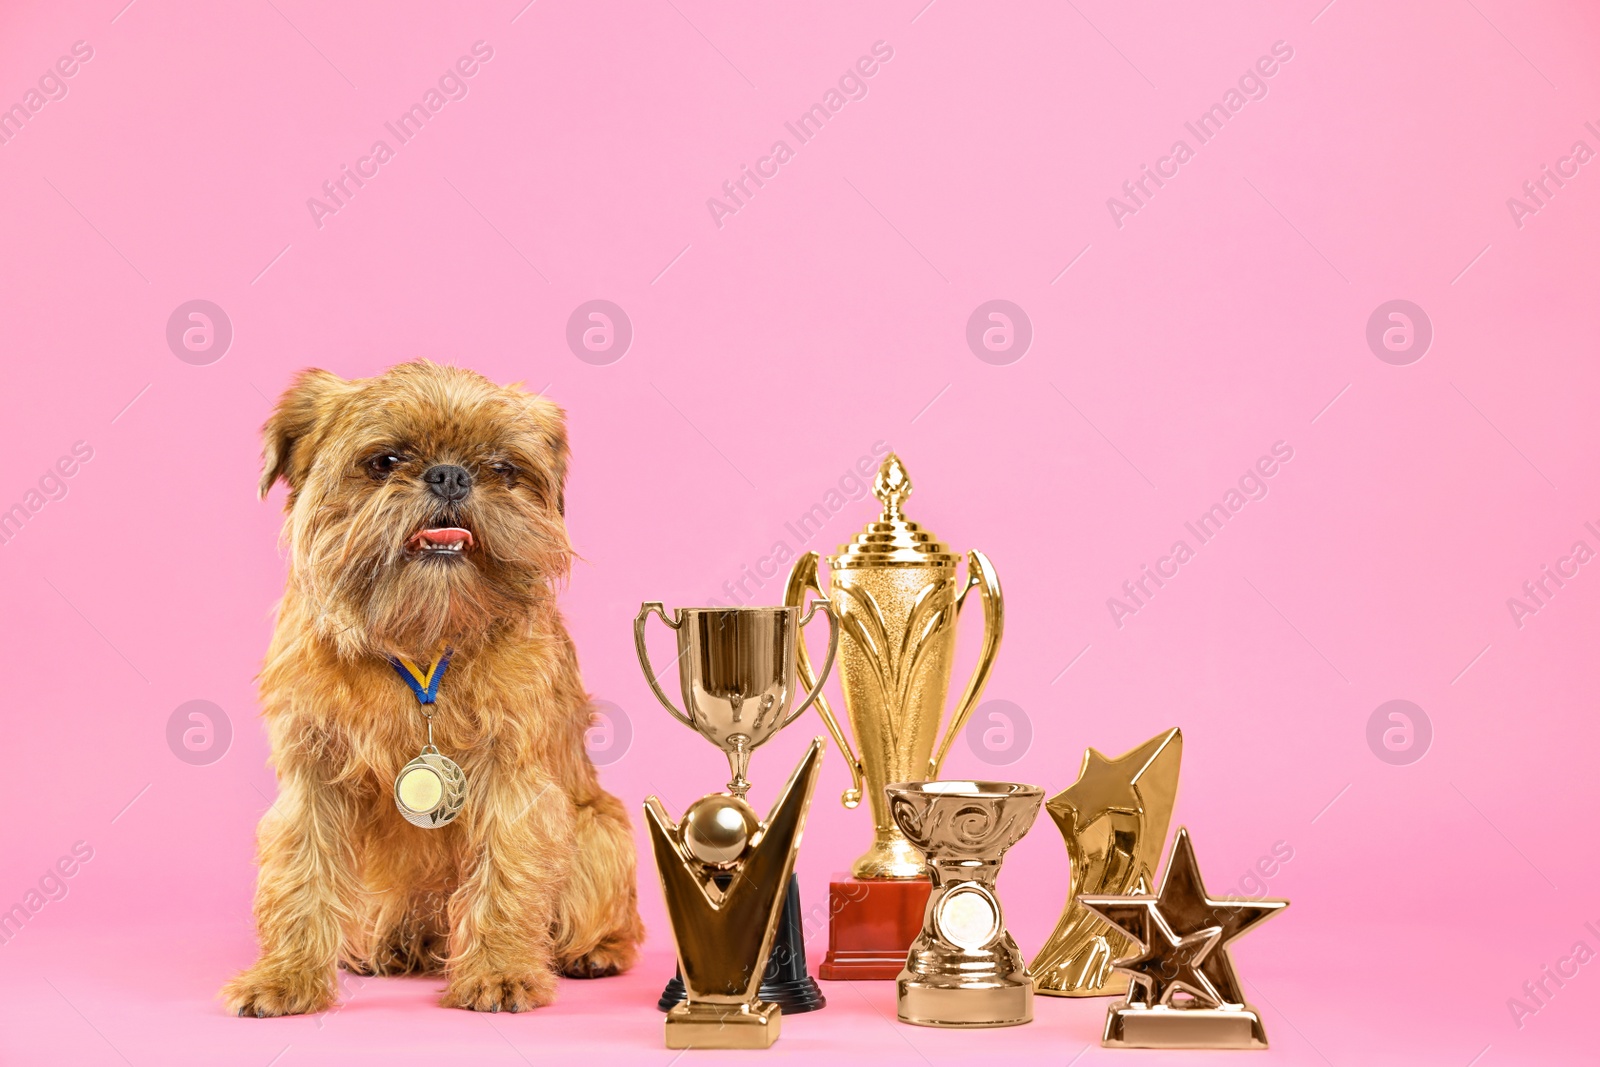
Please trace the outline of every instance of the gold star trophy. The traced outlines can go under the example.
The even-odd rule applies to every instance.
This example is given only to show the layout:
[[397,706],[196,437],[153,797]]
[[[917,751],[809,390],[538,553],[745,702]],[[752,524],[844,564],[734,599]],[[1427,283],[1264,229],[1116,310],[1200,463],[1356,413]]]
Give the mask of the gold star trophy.
[[1078,780],[1046,803],[1046,808],[1066,841],[1071,873],[1068,897],[1056,928],[1029,965],[1036,991],[1044,996],[1119,996],[1128,990],[1128,977],[1112,971],[1112,960],[1127,953],[1132,943],[1100,917],[1078,903],[1083,894],[1114,895],[1147,893],[1152,885],[1174,808],[1182,749],[1182,734],[1176,727],[1111,760],[1092,747],[1086,751]]
[[1132,978],[1126,1002],[1110,1006],[1101,1045],[1126,1048],[1265,1049],[1268,1043],[1258,1012],[1246,1002],[1226,945],[1289,905],[1287,901],[1208,898],[1186,829],[1180,827],[1157,895],[1082,896],[1079,901],[1137,942],[1140,950],[1134,955],[1114,960],[1112,965]]
[[[709,794],[692,804],[676,825],[655,795],[645,801],[646,818],[675,940],[677,958],[687,998],[666,1013],[665,1036],[667,1048],[765,1049],[779,1037],[781,1008],[757,997],[772,950],[812,793],[821,767],[823,739],[815,737],[764,823],[741,797],[726,793]],[[724,889],[718,875],[732,874]]]

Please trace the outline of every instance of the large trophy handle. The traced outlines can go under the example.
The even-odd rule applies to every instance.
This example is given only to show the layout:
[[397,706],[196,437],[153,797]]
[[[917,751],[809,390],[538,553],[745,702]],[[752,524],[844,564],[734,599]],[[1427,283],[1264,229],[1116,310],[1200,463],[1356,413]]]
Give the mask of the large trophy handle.
[[[836,656],[838,640],[838,618],[830,602],[825,599],[814,599],[800,625],[801,632],[820,608],[829,618],[829,637],[828,650],[824,663],[815,683],[803,702],[793,710],[780,726],[780,730],[786,727],[801,715],[820,695],[822,686],[830,674]],[[803,636],[797,636],[797,652],[805,647]]]
[[966,724],[982,693],[993,665],[1004,629],[1003,601],[997,574],[988,558],[979,551],[974,550],[968,553],[968,580],[954,601],[958,616],[970,590],[977,586],[984,608],[985,624],[983,641],[976,665],[963,694],[955,709],[948,731],[929,763],[928,776],[930,780],[938,779],[942,763],[954,741]]
[[663,622],[675,631],[683,625],[681,610],[676,620],[668,618],[662,602],[644,602],[635,620],[634,627],[637,653],[640,664],[652,690],[661,704],[675,717],[686,725],[698,730],[693,720],[673,705],[659,683],[650,663],[645,641],[645,626],[651,611],[659,615]]
[[[815,700],[818,712],[845,759],[853,785],[842,794],[841,801],[846,808],[853,809],[861,802],[864,773],[861,762],[821,690],[822,679],[814,679],[805,643],[801,640],[797,646],[797,667],[801,683],[812,692],[806,703]],[[827,595],[820,587],[818,572],[819,554],[811,550],[796,560],[788,578],[784,600],[786,605],[798,607],[804,604],[809,589],[825,599]],[[829,655],[830,666],[836,650],[838,618],[836,613],[830,610],[831,631]],[[823,679],[829,672],[829,666],[824,666]]]

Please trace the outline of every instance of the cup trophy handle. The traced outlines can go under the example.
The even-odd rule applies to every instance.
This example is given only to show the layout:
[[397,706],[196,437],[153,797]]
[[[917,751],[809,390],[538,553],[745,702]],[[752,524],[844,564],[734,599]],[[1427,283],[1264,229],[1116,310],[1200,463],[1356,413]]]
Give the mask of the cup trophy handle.
[[[814,700],[818,712],[845,759],[853,784],[840,796],[844,807],[854,809],[861,802],[864,771],[860,760],[821,690],[822,680],[813,677],[805,643],[801,641],[797,646],[797,665],[800,681],[811,693],[801,711]],[[788,579],[784,599],[785,604],[798,607],[805,602],[807,590],[815,591],[819,596],[828,596],[820,586],[818,574],[819,554],[813,550],[804,554],[795,562]],[[836,648],[838,616],[830,609],[831,633],[828,665],[824,666],[823,679],[828,675]]]
[[1004,629],[1003,601],[997,574],[987,557],[977,550],[968,552],[968,579],[955,601],[958,616],[970,590],[977,586],[984,608],[985,624],[983,640],[975,668],[956,707],[947,732],[929,763],[928,776],[930,780],[938,779],[942,763],[954,741],[966,724],[984,688],[993,665]]
[[[793,710],[780,726],[780,730],[786,727],[801,715],[813,702],[818,700],[822,686],[830,674],[837,650],[838,638],[838,618],[830,602],[825,599],[814,599],[800,625],[801,632],[820,608],[829,618],[829,639],[828,650],[825,660],[814,684],[809,687],[810,691],[803,702]],[[803,636],[797,635],[797,667],[800,650],[804,648]]]
[[681,608],[677,620],[668,618],[662,602],[644,602],[635,620],[634,628],[637,653],[643,672],[658,700],[675,718],[694,729],[698,729],[693,720],[674,706],[663,690],[651,666],[645,641],[645,626],[651,612],[655,612],[670,629],[677,630],[682,626]]

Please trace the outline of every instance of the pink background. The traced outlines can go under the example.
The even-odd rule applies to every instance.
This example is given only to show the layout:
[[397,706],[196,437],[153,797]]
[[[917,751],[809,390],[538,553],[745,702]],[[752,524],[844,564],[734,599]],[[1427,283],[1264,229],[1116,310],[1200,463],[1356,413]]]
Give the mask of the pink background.
[[[986,551],[1006,589],[1007,635],[986,697],[1023,708],[1033,736],[996,767],[959,742],[946,771],[1066,786],[1088,744],[1116,753],[1173,724],[1187,738],[1179,805],[1214,893],[1230,892],[1281,841],[1294,853],[1264,885],[1294,905],[1234,952],[1274,1044],[1262,1063],[1590,1063],[1600,974],[1591,962],[1519,1027],[1506,1001],[1594,932],[1594,648],[1600,574],[1586,566],[1519,628],[1506,602],[1600,523],[1593,247],[1600,188],[1591,163],[1519,227],[1505,202],[1600,124],[1596,13],[1580,2],[1302,0],[1211,5],[822,3],[771,11],[699,0],[431,4],[99,1],[5,6],[0,15],[0,104],[22,97],[80,39],[94,55],[0,152],[6,402],[0,425],[0,508],[19,502],[78,440],[94,454],[0,551],[7,771],[0,906],[17,902],[80,840],[94,855],[0,952],[0,1059],[21,1063],[334,1063],[362,1051],[509,1064],[599,1051],[622,1062],[668,1063],[653,1003],[672,950],[653,872],[640,879],[649,955],[629,978],[565,986],[557,1006],[515,1019],[434,1009],[435,980],[366,981],[323,1019],[233,1020],[214,998],[223,979],[251,961],[252,828],[275,791],[252,687],[285,571],[276,543],[282,494],[257,502],[258,426],[294,371],[310,364],[357,376],[424,355],[544,389],[571,412],[570,527],[583,558],[563,599],[591,691],[627,715],[633,744],[602,772],[631,808],[658,791],[674,811],[725,780],[721,757],[653,704],[631,650],[630,621],[641,599],[704,604],[775,544],[832,550],[876,512],[852,501],[805,547],[785,530],[881,439],[901,452],[918,486],[909,512],[955,548]],[[778,1055],[805,1059],[845,1047],[876,1063],[1107,1062],[1130,1057],[1096,1045],[1105,1002],[1040,1000],[1032,1027],[946,1035],[894,1024],[892,984],[829,984],[826,1012],[787,1020]],[[320,230],[305,204],[480,39],[494,58]],[[1116,625],[1106,605],[1279,440],[1294,459],[1136,614]],[[1176,140],[1279,40],[1294,50],[1266,87],[1120,228],[1105,203]],[[1030,956],[1054,923],[1068,881],[1063,843],[1046,819],[1009,856],[1001,884],[1012,931]],[[799,862],[808,908],[866,843],[865,815],[837,805],[846,774],[830,756]],[[1379,360],[1364,337],[1373,309],[1394,298],[1420,304],[1435,330],[1427,355],[1405,367]],[[564,340],[572,310],[597,297],[625,308],[635,337],[619,362],[581,362]],[[220,361],[191,366],[167,347],[167,318],[192,298],[223,307],[235,337]],[[1021,360],[992,366],[967,347],[967,318],[992,298],[1024,308],[1035,336]],[[219,761],[194,767],[168,750],[167,718],[195,698],[221,706],[235,735]],[[1420,705],[1434,732],[1424,759],[1393,766],[1368,748],[1368,717],[1394,698]],[[810,144],[784,130],[880,40],[894,54]],[[782,137],[795,156],[719,229],[705,202]],[[756,756],[754,800],[764,807],[820,722],[811,715]]]

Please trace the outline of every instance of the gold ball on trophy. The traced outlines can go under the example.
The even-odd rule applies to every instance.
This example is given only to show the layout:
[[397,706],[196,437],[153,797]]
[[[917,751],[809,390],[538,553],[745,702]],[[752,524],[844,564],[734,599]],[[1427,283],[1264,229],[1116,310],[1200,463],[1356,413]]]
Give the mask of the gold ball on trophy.
[[751,839],[759,828],[759,820],[753,809],[742,799],[726,794],[711,794],[698,800],[687,809],[680,826],[684,846],[695,859],[712,866],[728,866],[740,859],[749,848]]

